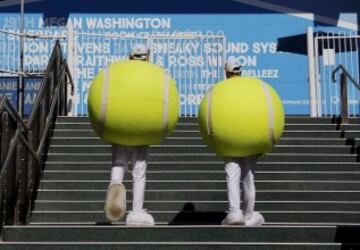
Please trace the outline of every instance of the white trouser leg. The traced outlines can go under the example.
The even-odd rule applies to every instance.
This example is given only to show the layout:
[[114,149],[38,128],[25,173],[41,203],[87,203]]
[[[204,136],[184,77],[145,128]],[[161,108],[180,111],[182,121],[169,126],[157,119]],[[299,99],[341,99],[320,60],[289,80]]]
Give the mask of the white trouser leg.
[[124,178],[124,176],[127,170],[128,166],[129,155],[130,151],[128,146],[112,144],[112,161],[113,165],[111,173],[111,182],[122,182]]
[[133,177],[133,211],[139,211],[143,209],[144,195],[145,191],[146,179],[146,173],[147,163],[146,163],[148,151],[148,146],[137,146],[132,148],[133,158],[132,157],[133,169],[132,173]]
[[239,165],[235,160],[230,158],[226,158],[225,161],[225,167],[227,183],[228,195],[229,207],[229,211],[235,211],[240,210],[240,182],[241,170]]
[[249,157],[244,157],[240,159],[240,163],[242,170],[242,177],[241,175],[244,200],[243,207],[244,215],[247,216],[251,215],[254,211],[255,201],[255,192],[254,175],[254,171],[257,158],[256,156],[251,156]]

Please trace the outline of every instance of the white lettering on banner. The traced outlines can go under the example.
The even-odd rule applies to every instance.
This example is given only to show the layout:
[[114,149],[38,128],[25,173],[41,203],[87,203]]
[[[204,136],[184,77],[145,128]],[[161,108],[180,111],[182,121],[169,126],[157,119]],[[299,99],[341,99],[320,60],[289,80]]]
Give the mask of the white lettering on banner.
[[216,40],[211,43],[205,43],[204,46],[204,53],[208,54],[211,53],[222,53],[223,49],[224,50],[223,46],[224,47],[222,43],[216,42]]
[[30,53],[48,53],[49,49],[49,43],[40,43],[37,41],[31,41],[33,42],[28,42],[24,43],[24,51]]
[[91,43],[87,42],[89,43],[79,43],[77,46],[78,52],[82,53],[91,54],[96,54],[94,53],[100,54],[109,53],[110,51],[110,44],[106,43]]
[[252,76],[262,78],[279,78],[279,70],[277,69],[257,69],[259,70],[251,69],[242,70],[242,75],[245,76]]
[[175,53],[187,53],[189,54],[194,53],[199,49],[200,45],[199,43],[188,42],[186,43],[180,43],[170,42],[172,43],[156,42],[158,43],[153,43],[151,49],[152,53],[170,53],[168,54]]
[[40,86],[41,86],[41,82],[27,82],[25,85],[25,90],[39,90]]
[[44,68],[47,64],[49,59],[49,56],[45,55],[39,56],[35,56],[25,55],[24,58],[24,63],[25,65],[40,66],[44,66]]
[[38,27],[40,28],[44,26],[66,26],[66,20],[68,20],[64,17],[58,17],[52,16],[54,17],[48,17],[40,18],[39,21]]
[[202,99],[204,95],[202,94],[190,94],[184,95],[186,94],[180,94],[180,104],[183,105],[200,105]]
[[202,83],[196,84],[196,83],[192,85],[192,89],[196,91],[196,90],[207,91],[213,86],[209,84]]
[[86,19],[86,24],[88,29],[171,29],[171,18],[116,18],[104,17],[106,18],[98,17],[90,17]]
[[106,66],[115,61],[126,60],[127,58],[127,56],[119,56],[111,55],[113,56],[99,55],[89,55],[85,56],[81,55],[78,55],[76,58],[76,63],[78,66],[82,66],[84,65],[89,67],[90,66],[102,68],[105,66]]
[[16,79],[15,81],[7,82],[0,82],[0,90],[16,90],[17,88],[17,84]]
[[[20,15],[16,16],[15,14],[14,17],[7,17],[4,19],[4,23],[3,28],[7,29],[11,29],[15,28],[20,27]],[[28,17],[28,16],[24,18],[24,24],[27,28],[31,27],[35,28],[36,26],[36,22],[34,17]]]
[[298,100],[294,99],[296,100],[284,100],[282,101],[284,105],[309,105],[309,100],[307,99],[296,99]]
[[199,67],[204,65],[204,58],[201,56],[189,56],[183,55],[185,56],[173,55],[169,55],[168,60],[168,66],[170,67],[179,66],[181,67],[190,66],[194,67],[195,66]]
[[[206,78],[212,77],[217,78],[218,76],[218,71],[216,70],[211,71],[209,70],[203,70],[201,73],[201,77]],[[220,73],[221,75],[221,72]]]
[[274,42],[257,42],[253,43],[253,52],[257,54],[260,53],[266,54],[267,53],[276,53],[277,44]]
[[35,101],[37,94],[38,93],[28,93],[26,94],[25,95],[24,100],[24,104],[28,104],[33,105]]
[[[244,66],[251,66],[256,67],[257,65],[257,56],[255,55],[239,55],[241,56],[236,56],[234,57],[237,64]],[[217,59],[217,57],[214,58]],[[222,64],[221,62],[220,65]],[[217,64],[212,64],[215,65]]]
[[249,50],[249,45],[247,43],[243,42],[229,42],[228,44],[227,51],[225,52],[230,53],[239,53],[237,54],[243,53],[247,53]]

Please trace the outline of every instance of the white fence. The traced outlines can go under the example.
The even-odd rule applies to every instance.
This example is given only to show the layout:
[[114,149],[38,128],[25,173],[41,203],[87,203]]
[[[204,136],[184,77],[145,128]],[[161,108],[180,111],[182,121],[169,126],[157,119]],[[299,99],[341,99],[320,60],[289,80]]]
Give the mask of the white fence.
[[[333,32],[325,33],[315,33],[313,42],[314,46],[314,72],[313,79],[314,83],[313,88],[314,112],[315,116],[332,116],[339,115],[341,107],[340,96],[340,77],[337,77],[338,82],[334,83],[332,81],[332,71],[339,65],[343,65],[344,67],[357,82],[359,82],[359,40],[360,36],[355,33],[357,32]],[[348,79],[348,107],[350,116],[359,116],[360,113],[359,92]],[[311,78],[311,70],[310,74],[309,78]]]
[[137,34],[101,34],[80,32],[78,31],[73,33],[73,37],[69,38],[69,58],[71,52],[73,60],[69,59],[79,96],[74,99],[75,107],[74,114],[87,114],[87,107],[86,103],[88,91],[91,81],[98,71],[115,61],[127,59],[132,45],[135,43],[142,43],[147,45],[150,51],[150,61],[163,67],[175,78],[180,95],[180,101],[181,105],[180,110],[182,116],[197,116],[198,111],[198,107],[203,96],[212,85],[223,79],[224,75],[222,67],[225,56],[225,38],[223,35],[205,34],[191,34],[187,33],[177,34],[151,34],[146,36],[142,36]]
[[[30,76],[42,74],[47,65],[52,49],[57,39],[61,41],[63,46],[67,45],[63,43],[66,38],[66,29],[63,36],[62,34],[56,35],[47,35],[46,32],[40,31],[37,33],[33,33],[21,34],[16,31],[4,30],[0,30],[0,58],[3,58],[0,61],[0,76],[15,76],[22,74]],[[20,40],[22,36],[24,39],[24,72],[21,72],[20,63]]]
[[[87,115],[87,98],[88,90],[92,80],[98,71],[115,61],[127,59],[132,45],[136,43],[145,43],[149,48],[152,62],[165,68],[176,80],[181,99],[180,116],[197,116],[198,107],[203,96],[211,86],[224,78],[223,65],[225,57],[225,36],[221,34],[184,32],[140,34],[133,33],[119,34],[89,33],[79,30],[73,30],[71,24],[56,34],[44,31],[32,34],[20,34],[16,31],[10,31],[0,30],[0,59],[0,77],[16,76],[22,74],[28,76],[41,75],[45,69],[55,40],[60,38],[75,84],[76,94],[69,99],[71,103],[71,115]],[[20,68],[20,36],[24,36],[24,73]]]

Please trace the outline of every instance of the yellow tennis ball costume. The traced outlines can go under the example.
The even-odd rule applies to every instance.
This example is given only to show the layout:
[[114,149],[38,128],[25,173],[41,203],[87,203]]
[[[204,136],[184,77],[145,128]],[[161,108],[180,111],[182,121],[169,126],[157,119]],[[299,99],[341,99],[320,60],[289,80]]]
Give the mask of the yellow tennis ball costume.
[[223,81],[213,87],[214,88],[205,95],[200,105],[199,114],[199,119],[200,131],[205,143],[211,147],[219,155],[225,157],[243,157],[265,153],[270,151],[275,143],[279,140],[284,128],[284,111],[282,103],[276,91],[268,84],[259,79],[252,77],[234,77]]
[[156,65],[147,62],[134,60],[128,60],[114,63],[98,73],[90,86],[88,100],[88,110],[91,123],[94,129],[99,136],[106,141],[112,143],[126,145],[142,145],[159,144],[163,138],[172,132],[176,125],[179,113],[179,96],[174,79],[162,68]]

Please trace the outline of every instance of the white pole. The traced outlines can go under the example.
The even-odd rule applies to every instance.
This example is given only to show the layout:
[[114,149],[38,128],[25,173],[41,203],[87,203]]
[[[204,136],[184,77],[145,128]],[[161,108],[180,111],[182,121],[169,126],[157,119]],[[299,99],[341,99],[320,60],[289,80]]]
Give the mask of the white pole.
[[77,80],[75,74],[75,51],[74,36],[74,32],[72,23],[70,19],[68,19],[67,26],[67,65],[68,63],[70,73],[74,82],[74,94],[72,97],[70,94],[70,90],[69,88],[67,92],[68,100],[68,115],[71,116],[76,116],[77,114],[77,106],[79,102],[79,100],[77,90]]
[[310,116],[313,117],[318,117],[316,104],[317,102],[316,97],[315,76],[315,72],[314,51],[314,37],[313,28],[308,26],[307,31],[307,43],[308,63],[309,84],[310,96]]

